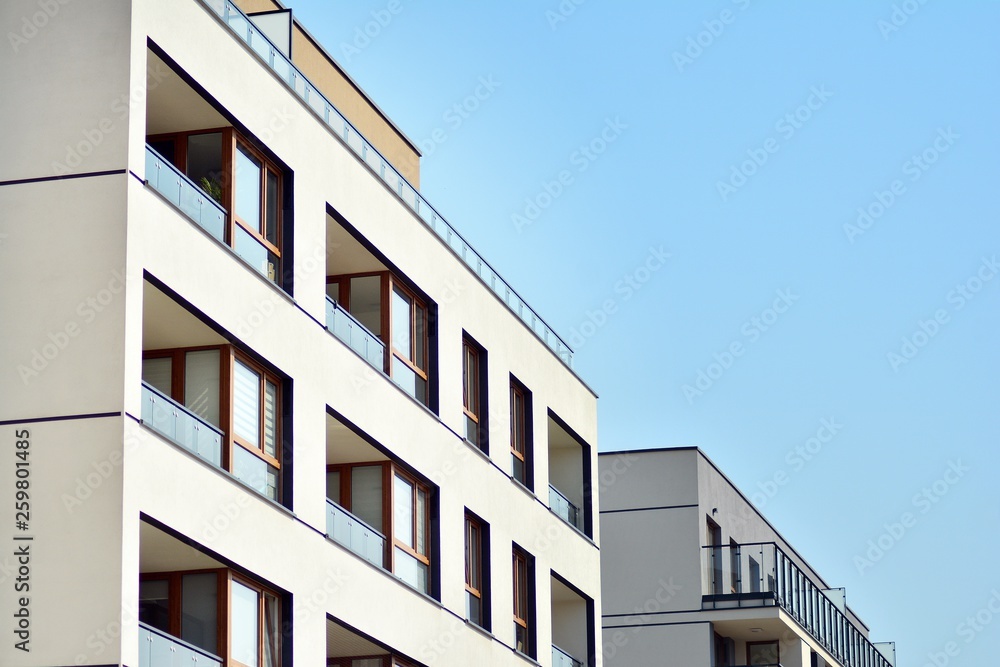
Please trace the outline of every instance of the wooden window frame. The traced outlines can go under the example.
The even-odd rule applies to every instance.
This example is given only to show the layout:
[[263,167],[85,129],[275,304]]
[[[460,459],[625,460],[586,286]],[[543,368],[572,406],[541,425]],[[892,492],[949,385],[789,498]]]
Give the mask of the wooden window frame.
[[[385,307],[388,311],[388,339],[386,343],[387,354],[399,359],[423,380],[429,384],[429,376],[428,369],[419,367],[416,362],[418,344],[422,347],[422,354],[424,365],[429,367],[429,310],[425,302],[409,288],[389,273],[388,290],[385,296]],[[408,325],[410,336],[410,351],[399,350],[393,343],[391,333],[398,324],[392,320],[391,298],[396,289],[409,299],[412,305]],[[422,336],[418,336],[417,321],[423,319]],[[392,377],[392,366],[390,357],[388,365],[388,372]]]
[[[281,622],[282,612],[282,596],[278,593],[247,577],[236,574],[231,570],[226,569],[228,576],[226,582],[227,593],[226,602],[231,606],[232,586],[234,582],[252,590],[257,593],[257,631],[258,635],[257,658],[258,667],[265,667],[264,659],[265,655],[264,648],[267,640],[266,611],[266,596],[269,595],[275,598],[277,603],[277,616],[279,621],[277,643],[275,650],[276,666],[280,667],[282,649],[281,642],[282,626]],[[226,637],[227,645],[232,646],[232,626],[231,613],[227,613],[225,619],[227,632]],[[241,667],[250,667],[227,655],[227,661],[223,664]]]
[[[431,488],[407,472],[393,465],[392,482],[390,486],[391,502],[391,508],[393,519],[391,534],[391,541],[394,548],[398,547],[428,567],[428,589],[430,589],[431,566],[430,553],[430,548],[432,540],[431,531],[430,512],[432,500]],[[395,512],[396,501],[395,480],[397,476],[408,482],[412,487],[412,502],[413,514],[411,526],[414,545],[413,548],[396,539]],[[426,497],[423,516],[425,541],[428,554],[422,554],[416,550],[417,539],[418,505],[417,500],[418,490],[423,490]],[[393,548],[392,563],[392,571],[395,572],[395,551]]]
[[265,605],[265,596],[269,595],[277,601],[276,611],[279,622],[278,642],[275,654],[277,665],[281,666],[281,654],[282,612],[283,598],[282,594],[248,577],[238,574],[227,568],[207,568],[162,572],[140,573],[139,582],[164,580],[168,582],[168,598],[169,634],[181,640],[182,612],[182,581],[184,576],[195,574],[216,574],[216,598],[217,602],[216,615],[216,649],[211,652],[223,658],[224,665],[247,667],[229,656],[232,643],[232,585],[234,581],[257,592],[258,614],[258,664],[263,667],[264,646],[267,636]]
[[[531,392],[511,375],[510,382],[510,442],[511,456],[521,461],[524,469],[524,480],[518,480],[514,473],[512,464],[511,477],[532,491],[533,487],[533,466],[531,426]],[[521,407],[519,416],[518,411],[519,402]],[[518,436],[519,431],[521,435],[520,442]]]
[[[258,386],[258,410],[257,421],[259,446],[255,446],[241,437],[236,435],[234,426],[231,430],[229,439],[231,447],[240,446],[248,452],[255,455],[267,463],[278,469],[280,474],[281,464],[280,458],[281,450],[281,430],[280,425],[282,410],[282,382],[278,377],[245,354],[231,347],[232,351],[232,362],[230,366],[230,376],[228,380],[231,393],[234,382],[237,362],[259,375]],[[277,457],[271,456],[264,450],[265,430],[265,407],[266,387],[268,383],[275,385],[275,444]],[[233,419],[235,418],[235,406],[231,404],[235,396],[233,392],[230,402]],[[232,460],[232,450],[229,458]],[[277,494],[280,496],[280,487]]]
[[[143,352],[142,359],[171,358],[171,399],[185,406],[185,355],[189,352],[218,350],[220,361],[219,429],[223,432],[223,441],[221,467],[232,475],[234,447],[240,447],[278,469],[277,502],[282,498],[282,418],[284,386],[282,379],[233,345],[215,345],[157,349]],[[233,383],[237,360],[260,375],[259,393],[258,436],[260,446],[256,448],[242,438],[235,435],[234,418],[235,411]],[[275,385],[275,444],[277,457],[272,457],[264,451],[264,435],[265,389],[267,381]]]
[[[532,658],[535,654],[534,645],[532,614],[533,602],[531,598],[533,586],[531,581],[532,571],[530,556],[523,550],[515,545],[512,549],[512,557],[513,621],[515,628],[515,650]],[[524,629],[525,641],[524,651],[517,649],[517,627]]]
[[[284,216],[283,206],[285,182],[285,171],[259,149],[246,137],[231,126],[151,135],[146,136],[146,143],[174,141],[173,165],[184,174],[188,175],[187,154],[187,138],[195,135],[221,133],[222,151],[220,156],[222,171],[221,187],[222,201],[220,205],[227,211],[226,242],[231,248],[235,248],[237,225],[251,235],[276,256],[278,262],[272,280],[278,281],[281,274]],[[236,196],[236,181],[235,174],[236,152],[241,147],[261,163],[260,192],[258,206],[260,213],[260,228],[256,229],[250,224],[237,216],[235,208]],[[277,175],[276,210],[277,217],[275,229],[276,245],[266,238],[267,219],[267,173]]]
[[488,453],[488,427],[485,408],[487,399],[485,374],[486,366],[485,361],[486,357],[485,350],[466,334],[463,334],[462,343],[463,412],[464,416],[475,424],[475,441],[469,437],[469,424],[465,425],[465,439],[478,448]]
[[485,628],[485,604],[484,585],[483,522],[473,515],[466,512],[464,521],[465,549],[465,589],[467,593],[478,599],[480,607],[479,612],[479,622],[475,624]]

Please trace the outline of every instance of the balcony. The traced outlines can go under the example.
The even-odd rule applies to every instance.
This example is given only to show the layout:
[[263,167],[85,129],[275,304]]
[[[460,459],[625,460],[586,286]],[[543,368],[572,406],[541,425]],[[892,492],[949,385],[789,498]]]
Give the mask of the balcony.
[[183,448],[217,467],[221,467],[223,434],[220,430],[205,421],[183,406],[164,395],[145,382],[142,382],[142,403],[141,418],[143,423]]
[[549,505],[552,511],[565,521],[579,530],[583,531],[582,511],[575,505],[564,495],[553,486],[549,485]]
[[139,627],[139,667],[222,667],[222,659],[161,631],[140,622]]
[[583,662],[576,659],[555,645],[552,645],[552,667],[583,667]]
[[834,601],[774,543],[750,543],[734,546],[703,546],[704,586],[702,609],[726,609],[750,607],[778,606],[794,619],[837,660],[848,667],[892,667],[892,663],[857,628]]
[[568,367],[572,367],[572,350],[516,292],[407,181],[364,137],[302,73],[254,24],[231,0],[202,0],[203,4],[218,16],[293,93],[357,155],[422,222],[469,267],[476,276]]
[[384,568],[384,559],[386,539],[384,535],[333,501],[327,499],[327,533],[329,538],[353,552],[379,568]]
[[365,359],[369,364],[381,372],[384,366],[385,350],[385,344],[334,300],[327,296],[326,315],[326,323],[327,329],[343,342]]

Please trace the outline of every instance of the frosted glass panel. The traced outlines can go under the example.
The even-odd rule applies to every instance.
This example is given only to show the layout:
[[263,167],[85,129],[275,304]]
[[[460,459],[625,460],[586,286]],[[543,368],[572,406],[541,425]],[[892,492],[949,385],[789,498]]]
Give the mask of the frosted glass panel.
[[220,425],[219,397],[220,393],[220,363],[218,350],[203,350],[205,351],[186,352],[185,357],[185,406],[204,420],[217,427]]
[[182,604],[181,639],[212,653],[217,653],[217,587],[218,575],[214,573],[184,575],[182,579]]
[[381,276],[364,276],[350,279],[350,313],[370,331],[377,335],[381,333]]
[[383,532],[382,509],[382,497],[383,493],[382,484],[382,466],[365,466],[352,468],[351,497],[351,512],[360,518],[378,531]]
[[168,357],[160,358],[144,359],[142,363],[142,380],[156,389],[166,396],[172,396],[171,385],[172,359]]

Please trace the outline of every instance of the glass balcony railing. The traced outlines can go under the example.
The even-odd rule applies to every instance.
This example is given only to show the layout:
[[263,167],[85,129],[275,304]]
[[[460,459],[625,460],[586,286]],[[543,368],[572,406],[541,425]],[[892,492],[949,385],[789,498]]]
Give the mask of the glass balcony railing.
[[579,508],[575,505],[563,494],[550,484],[549,487],[549,501],[551,510],[565,521],[575,527],[579,530],[583,531],[583,518],[582,513]]
[[169,161],[147,145],[146,150],[146,182],[166,199],[193,221],[218,240],[225,243],[226,210],[201,188],[173,166]]
[[326,326],[334,335],[363,357],[370,364],[380,371],[384,371],[384,358],[385,344],[338,304],[328,296],[326,312]]
[[142,386],[142,403],[141,418],[143,423],[175,443],[217,467],[221,467],[223,434],[220,430],[208,423],[186,408],[164,395],[143,381]]
[[761,606],[780,606],[801,625],[827,650],[846,667],[892,667],[891,663],[847,617],[838,605],[774,543],[753,543],[739,545],[709,546],[703,547],[703,608],[716,609]]
[[327,499],[327,533],[330,538],[380,568],[384,567],[385,536],[339,505]]
[[294,93],[358,155],[361,159],[472,271],[516,316],[568,366],[572,367],[572,350],[516,292],[406,180],[364,137],[254,24],[231,0],[200,0],[212,10]]
[[552,645],[552,667],[583,667],[583,662],[575,659],[571,655],[554,645]]
[[154,628],[143,623],[139,623],[139,667],[221,667],[223,662],[221,658],[202,650],[179,639]]

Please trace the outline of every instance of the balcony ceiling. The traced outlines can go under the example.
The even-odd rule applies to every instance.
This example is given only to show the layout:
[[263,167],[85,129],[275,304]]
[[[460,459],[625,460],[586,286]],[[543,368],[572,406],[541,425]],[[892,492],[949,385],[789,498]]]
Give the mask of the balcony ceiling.
[[549,449],[574,449],[579,450],[580,446],[579,442],[556,422],[550,418],[548,420],[548,433]]
[[386,650],[361,636],[354,633],[335,621],[328,619],[326,624],[327,632],[327,657],[331,658],[355,656],[364,656],[383,655],[388,654]]
[[328,464],[337,464],[356,463],[387,460],[386,456],[363,439],[339,420],[328,414],[326,419],[327,429],[326,438],[327,460]]
[[225,339],[148,282],[144,282],[143,299],[143,350],[150,350],[207,345],[218,345],[228,343]]
[[226,119],[188,85],[155,54],[147,50],[147,94],[146,99],[147,135],[163,134],[185,131],[216,128],[231,125]]
[[346,230],[342,225],[328,215],[327,220],[327,275],[338,275],[382,271],[387,268]]
[[140,572],[145,573],[217,568],[225,567],[222,563],[201,552],[194,549],[151,525],[140,521]]

